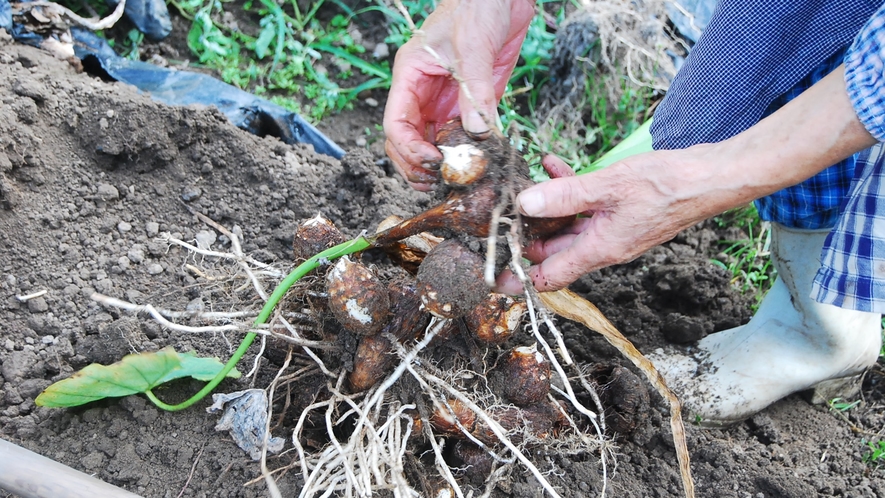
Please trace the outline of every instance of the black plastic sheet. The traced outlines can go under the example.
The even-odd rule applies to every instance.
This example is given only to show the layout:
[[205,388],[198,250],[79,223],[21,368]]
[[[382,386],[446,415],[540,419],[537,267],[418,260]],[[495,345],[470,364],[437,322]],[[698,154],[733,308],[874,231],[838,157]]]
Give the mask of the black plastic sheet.
[[[124,15],[132,22],[135,27],[149,38],[153,40],[159,40],[164,38],[169,35],[172,29],[172,24],[169,12],[166,4],[164,0],[127,0],[124,9]],[[113,8],[117,6],[119,2],[115,0],[107,0],[107,4]]]
[[8,32],[12,32],[12,13],[11,6],[7,0],[2,0],[0,3],[0,28],[4,29]]

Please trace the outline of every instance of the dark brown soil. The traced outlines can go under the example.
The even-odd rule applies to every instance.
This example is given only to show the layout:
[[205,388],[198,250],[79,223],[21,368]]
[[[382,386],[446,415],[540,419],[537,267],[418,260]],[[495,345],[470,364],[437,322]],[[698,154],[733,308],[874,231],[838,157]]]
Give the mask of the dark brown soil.
[[[286,145],[273,138],[257,138],[233,127],[213,108],[168,108],[124,85],[102,82],[36,49],[0,41],[0,286],[2,293],[0,353],[0,437],[146,497],[204,496],[266,496],[265,484],[243,485],[261,474],[258,466],[223,432],[214,431],[218,416],[206,414],[207,401],[175,414],[161,411],[140,395],[97,402],[75,409],[36,408],[33,400],[43,388],[91,362],[110,363],[133,351],[149,351],[168,346],[227,359],[236,337],[175,334],[145,319],[102,307],[88,298],[94,292],[178,310],[197,300],[205,306],[232,306],[223,290],[199,282],[185,267],[189,254],[155,239],[159,232],[170,232],[185,241],[211,229],[188,212],[185,204],[228,227],[242,230],[245,251],[260,260],[291,266],[291,241],[296,221],[321,212],[352,237],[390,214],[409,216],[429,206],[429,197],[412,191],[383,163],[379,137],[359,149],[355,141],[381,120],[381,109],[367,106],[329,120],[319,127],[350,152],[342,162],[314,154],[307,147]],[[787,398],[742,424],[721,431],[687,427],[698,496],[727,497],[885,496],[885,475],[863,463],[867,440],[885,426],[881,368],[868,376],[861,405],[847,414],[860,431],[825,407],[812,406],[799,395]],[[645,353],[664,344],[663,334],[684,338],[740,324],[749,318],[748,301],[731,289],[728,276],[708,262],[722,236],[704,224],[629,264],[588,275],[572,287],[597,305]],[[652,394],[649,407],[633,414],[623,430],[636,429],[620,438],[617,466],[609,481],[610,496],[682,496],[665,403]],[[601,487],[600,465],[595,455],[535,454],[564,497],[597,496]],[[573,324],[563,323],[567,344],[580,363],[603,366],[606,375],[622,386],[632,382],[611,365],[626,362],[597,335]],[[514,474],[494,491],[493,496],[533,497],[540,495],[533,477]],[[198,382],[180,382],[158,394],[165,399],[182,399],[200,386]],[[295,472],[278,477],[283,496],[297,496],[302,482]],[[224,381],[220,393],[249,388],[250,379]],[[644,404],[602,397],[626,413]],[[277,368],[268,366],[260,372],[254,384],[264,386]],[[290,462],[292,453],[269,459],[272,469]],[[16,297],[43,290],[46,295],[23,302]],[[226,239],[220,236],[213,247],[225,249]],[[253,351],[242,365],[252,365]]]

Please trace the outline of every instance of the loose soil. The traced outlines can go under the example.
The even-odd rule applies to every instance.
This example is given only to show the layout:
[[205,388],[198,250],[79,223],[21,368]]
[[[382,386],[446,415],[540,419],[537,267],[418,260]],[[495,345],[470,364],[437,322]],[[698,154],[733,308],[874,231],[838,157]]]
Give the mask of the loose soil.
[[[190,213],[187,206],[242,234],[245,252],[260,260],[291,268],[291,241],[296,221],[322,213],[352,237],[392,214],[408,216],[430,206],[430,197],[410,190],[385,162],[378,133],[360,148],[356,141],[381,120],[381,108],[360,104],[356,110],[327,120],[319,127],[350,152],[342,161],[314,154],[310,147],[285,145],[273,137],[260,138],[234,128],[213,108],[171,108],[154,102],[129,86],[101,81],[37,49],[0,41],[0,286],[2,293],[0,352],[0,437],[145,497],[266,497],[265,484],[243,485],[260,475],[259,465],[235,445],[228,433],[214,431],[218,415],[206,414],[207,400],[179,413],[161,412],[141,395],[96,402],[72,410],[36,407],[33,400],[43,388],[92,362],[111,363],[131,352],[156,350],[168,345],[226,359],[238,337],[191,335],[166,330],[148,319],[100,306],[88,298],[94,292],[171,309],[197,305],[218,310],[236,309],[227,292],[197,277],[186,265],[201,263],[184,250],[157,240],[166,231],[183,240],[195,240],[199,232],[213,232],[213,249],[229,250],[229,241]],[[795,394],[735,427],[716,430],[687,427],[693,473],[699,496],[732,497],[885,496],[885,475],[864,463],[865,441],[885,426],[881,365],[868,374],[860,406],[842,417]],[[664,345],[665,336],[684,340],[745,322],[750,316],[748,300],[731,287],[728,275],[708,261],[721,249],[717,241],[735,236],[703,223],[631,263],[589,274],[571,287],[597,305],[645,353]],[[608,482],[611,496],[682,496],[665,403],[655,394],[619,427],[617,465]],[[550,452],[533,455],[564,497],[597,496],[602,486],[599,459],[593,455],[571,456]],[[578,361],[620,375],[614,366],[630,364],[594,332],[563,321],[567,344]],[[515,472],[494,491],[493,497],[535,497],[541,493],[532,477]],[[255,379],[226,380],[218,389],[224,393],[267,384],[278,368],[266,362]],[[166,400],[182,399],[201,385],[184,380],[158,392]],[[284,496],[296,496],[302,483],[295,471],[277,479]],[[295,457],[290,453],[268,459],[270,468],[286,465]],[[630,403],[602,394],[613,409]],[[24,302],[16,297],[46,290],[44,295]],[[250,369],[257,347],[240,364]]]

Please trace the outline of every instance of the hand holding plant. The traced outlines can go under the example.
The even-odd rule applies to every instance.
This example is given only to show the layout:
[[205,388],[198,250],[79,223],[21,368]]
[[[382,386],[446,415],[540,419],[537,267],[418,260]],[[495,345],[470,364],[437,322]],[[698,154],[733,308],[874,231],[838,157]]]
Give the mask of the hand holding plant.
[[[386,150],[398,170],[415,189],[428,191],[436,178],[429,168],[441,159],[441,153],[428,141],[438,126],[463,113],[464,128],[475,136],[489,132],[487,120],[492,117],[518,59],[521,45],[534,12],[534,3],[526,0],[501,0],[481,2],[446,0],[429,16],[417,34],[397,52],[390,95],[385,111],[384,126],[387,137]],[[451,73],[456,73],[468,89],[465,93]]]

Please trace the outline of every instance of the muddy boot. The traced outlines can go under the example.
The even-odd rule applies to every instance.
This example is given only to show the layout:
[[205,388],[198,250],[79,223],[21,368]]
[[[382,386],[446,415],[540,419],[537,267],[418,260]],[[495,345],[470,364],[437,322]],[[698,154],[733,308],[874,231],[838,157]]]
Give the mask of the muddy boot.
[[751,321],[743,326],[709,335],[688,350],[669,354],[659,349],[649,356],[684,404],[684,413],[704,425],[720,425],[741,421],[787,395],[814,388],[818,402],[838,396],[847,397],[856,392],[861,374],[876,362],[881,346],[881,315],[842,309],[835,306],[817,303],[810,296],[813,280],[820,266],[819,259],[826,232],[794,230],[772,223],[772,261],[778,272],[778,277]]

